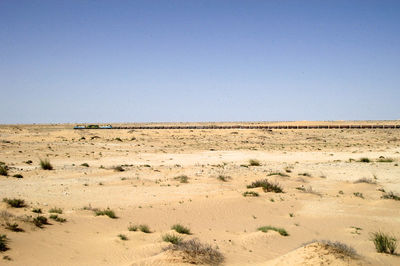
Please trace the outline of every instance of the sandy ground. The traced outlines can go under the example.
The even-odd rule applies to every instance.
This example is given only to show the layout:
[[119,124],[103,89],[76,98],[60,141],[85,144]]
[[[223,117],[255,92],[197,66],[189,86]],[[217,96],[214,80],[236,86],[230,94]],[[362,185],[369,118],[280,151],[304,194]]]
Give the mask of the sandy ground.
[[[224,256],[226,265],[400,265],[400,256],[377,253],[370,239],[370,233],[380,230],[400,237],[400,201],[380,198],[387,192],[400,193],[400,129],[272,130],[73,130],[71,125],[0,125],[0,160],[9,168],[7,176],[0,176],[0,198],[23,198],[28,206],[21,208],[12,208],[4,202],[0,203],[0,234],[7,234],[9,250],[0,253],[0,265],[185,265],[185,260],[176,252],[163,250],[172,244],[162,241],[162,236],[173,232],[170,227],[177,222],[190,228],[192,235],[180,235],[186,240],[197,238],[201,242],[210,245]],[[342,258],[317,243],[302,245],[313,240],[339,241],[354,248],[359,255],[355,258]],[[50,224],[40,228],[32,224],[32,219],[38,216],[32,209],[39,208],[48,219],[52,207],[62,208],[63,223],[49,219]],[[280,184],[285,193],[264,192],[261,188],[245,188],[253,181],[266,178]],[[274,231],[262,232],[256,228],[267,225],[284,228],[290,235],[285,237]],[[118,217],[96,216],[90,208],[112,209]],[[147,224],[152,233],[127,230],[130,224]],[[14,232],[6,229],[6,222],[16,222],[25,232]],[[42,170],[39,165],[39,159],[49,159],[54,170]],[[243,197],[245,191],[259,192],[259,197]],[[259,160],[261,166],[248,166],[250,159]],[[174,178],[181,175],[189,177],[186,184]],[[361,178],[370,179],[373,183],[354,183]],[[393,158],[393,162],[377,162],[382,157]],[[362,157],[370,158],[370,163],[357,162]],[[122,165],[124,171],[118,173],[113,167]],[[120,240],[119,234],[127,236],[128,240]],[[219,176],[227,177],[226,182],[219,180]],[[21,174],[24,178],[14,178],[14,174]],[[286,176],[270,175],[279,172]],[[355,196],[357,192],[362,194],[363,198]]]

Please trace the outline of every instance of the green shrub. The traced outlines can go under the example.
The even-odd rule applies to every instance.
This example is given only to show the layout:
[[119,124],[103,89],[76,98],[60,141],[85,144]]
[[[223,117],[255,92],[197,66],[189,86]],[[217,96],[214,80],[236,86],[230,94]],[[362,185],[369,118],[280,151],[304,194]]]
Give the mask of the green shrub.
[[283,177],[288,177],[290,176],[286,174],[281,172],[274,172],[270,173],[266,176],[275,176],[275,175]]
[[142,232],[147,233],[151,233],[150,229],[147,225],[143,224],[142,224],[138,226],[138,229]]
[[48,224],[48,221],[46,217],[42,216],[36,216],[38,217],[34,218],[32,222],[34,223],[34,225],[40,228],[44,227],[42,226]]
[[369,163],[372,161],[368,158],[364,157],[362,158],[360,158],[358,162]]
[[121,240],[125,241],[129,239],[128,238],[127,236],[123,234],[119,234],[118,236]]
[[377,252],[379,253],[383,253],[394,254],[397,247],[397,239],[393,236],[391,236],[385,233],[381,232],[377,231],[379,232],[373,232],[371,235],[371,240],[374,244]]
[[19,208],[25,207],[26,205],[24,200],[15,198],[13,199],[3,198],[3,202],[7,203],[10,207]]
[[109,218],[116,219],[117,217],[114,212],[114,211],[108,208],[107,209],[101,210],[95,210],[95,214],[96,216],[100,216],[105,215],[109,217]]
[[61,208],[58,208],[54,207],[50,209],[49,212],[49,213],[53,213],[62,214],[63,212]]
[[42,209],[40,208],[35,208],[31,210],[33,211],[31,212],[38,213],[42,213]]
[[0,165],[0,175],[4,176],[8,176],[8,167],[4,165]]
[[377,162],[388,163],[394,162],[394,159],[390,158],[379,158],[377,161]]
[[181,175],[179,176],[178,176],[173,179],[178,180],[179,180],[180,183],[188,183],[188,177],[185,175]]
[[0,252],[3,252],[8,250],[9,249],[7,243],[8,245],[8,241],[9,241],[6,235],[0,235]]
[[12,224],[8,222],[6,222],[6,224],[5,228],[8,230],[15,232],[23,232],[24,230],[22,228],[21,229],[17,223],[12,223]]
[[264,180],[258,180],[247,186],[247,188],[255,188],[260,187],[265,191],[263,192],[268,192],[283,193],[283,190],[279,183],[274,183],[270,182],[266,179],[262,179]]
[[24,177],[20,174],[14,174],[13,177],[18,178],[22,178]]
[[223,181],[221,182],[226,182],[232,178],[229,176],[219,175],[218,178],[218,180]]
[[116,166],[112,168],[115,170],[113,171],[122,172],[126,170],[121,166]]
[[364,199],[364,197],[362,193],[358,192],[354,192],[353,195],[360,198]]
[[400,201],[400,196],[397,195],[392,192],[389,192],[387,193],[380,198],[387,199],[392,199],[398,201]]
[[60,217],[56,214],[53,214],[49,216],[49,218],[61,223],[63,223],[67,221],[65,218]]
[[249,161],[249,165],[252,166],[260,166],[261,164],[258,160],[254,159],[250,159]]
[[190,229],[180,224],[176,224],[172,226],[171,229],[176,231],[177,232],[182,234],[186,234],[190,235],[191,234]]
[[138,230],[138,226],[136,225],[129,225],[128,228],[129,231],[137,231]]
[[278,232],[280,235],[285,236],[289,236],[289,235],[285,229],[281,228],[279,228],[271,226],[262,226],[264,227],[259,227],[258,230],[263,232],[265,233],[269,231],[270,230]]
[[89,167],[89,164],[87,163],[82,163],[81,166],[85,167]]
[[217,265],[221,264],[224,260],[224,256],[216,249],[207,244],[202,244],[196,239],[186,241],[182,241],[175,245],[170,245],[163,250],[169,250],[176,251],[182,254],[182,258],[184,263],[194,264]]
[[43,159],[45,160],[40,159],[40,165],[43,170],[52,170],[53,168],[53,167],[48,159]]
[[162,236],[163,241],[168,242],[169,242],[175,245],[181,243],[183,239],[179,236],[174,234],[166,234]]
[[252,191],[247,191],[242,194],[244,197],[257,197],[260,195],[256,192]]

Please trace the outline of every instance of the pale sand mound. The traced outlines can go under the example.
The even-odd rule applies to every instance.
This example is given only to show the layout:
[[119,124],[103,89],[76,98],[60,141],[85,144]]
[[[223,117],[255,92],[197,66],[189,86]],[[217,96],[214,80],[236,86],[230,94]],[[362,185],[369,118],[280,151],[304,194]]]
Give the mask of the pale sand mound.
[[336,243],[326,242],[315,242],[299,248],[267,263],[267,265],[364,265],[369,264],[358,256],[350,249],[346,246],[336,246]]

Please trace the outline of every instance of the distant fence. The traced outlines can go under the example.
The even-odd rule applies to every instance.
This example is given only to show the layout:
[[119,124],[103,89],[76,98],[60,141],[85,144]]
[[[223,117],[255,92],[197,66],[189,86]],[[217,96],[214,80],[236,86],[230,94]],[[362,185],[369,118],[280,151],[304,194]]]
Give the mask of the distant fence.
[[121,126],[117,126],[110,128],[76,128],[77,130],[90,129],[136,129],[140,130],[153,129],[206,129],[264,129],[268,130],[277,129],[400,129],[400,125],[307,125],[298,125],[300,126],[292,125],[279,125],[275,126],[259,125],[236,125],[228,126],[208,125],[203,126],[126,126],[128,127]]

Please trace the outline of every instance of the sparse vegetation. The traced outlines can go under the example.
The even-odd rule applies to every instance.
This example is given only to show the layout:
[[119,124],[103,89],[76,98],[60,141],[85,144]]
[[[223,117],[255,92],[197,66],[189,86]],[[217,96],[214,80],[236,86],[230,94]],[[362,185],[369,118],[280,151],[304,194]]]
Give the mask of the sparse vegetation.
[[0,175],[4,176],[8,176],[8,167],[5,165],[1,165],[0,163]]
[[0,252],[3,252],[8,250],[9,249],[8,246],[8,241],[9,241],[6,235],[2,234],[4,235],[0,235]]
[[125,241],[129,239],[128,238],[127,236],[123,234],[119,234],[118,236],[121,240]]
[[302,192],[316,195],[321,196],[321,193],[316,191],[311,187],[313,186],[307,186],[309,187],[300,186],[302,187],[298,187],[295,189],[302,191]]
[[397,247],[397,238],[391,235],[378,231],[379,232],[375,232],[371,233],[371,237],[370,240],[374,242],[375,248],[378,253],[383,253],[394,254]]
[[81,166],[85,167],[89,167],[89,164],[87,163],[82,163]]
[[22,228],[21,229],[17,223],[12,223],[12,224],[8,222],[6,222],[6,224],[5,228],[8,230],[15,232],[23,232],[24,230]]
[[142,224],[138,226],[138,228],[141,232],[146,233],[151,233],[151,231],[148,225]]
[[256,192],[252,191],[247,191],[242,194],[244,197],[257,197],[260,195]]
[[262,226],[264,227],[259,227],[257,230],[261,231],[265,233],[271,230],[274,231],[278,232],[280,235],[285,236],[289,236],[289,235],[285,229],[281,228],[279,228],[271,226]]
[[53,213],[62,214],[63,212],[61,208],[54,207],[50,209],[49,212],[49,213]]
[[397,195],[392,192],[389,192],[385,194],[380,198],[387,199],[392,199],[398,201],[400,201],[400,196]]
[[300,173],[297,175],[309,177],[313,176],[309,173],[305,172],[304,173]]
[[181,234],[186,234],[190,235],[191,234],[190,229],[180,224],[176,224],[172,226],[171,229],[176,231],[177,232]]
[[107,209],[101,210],[95,210],[95,215],[98,216],[102,216],[104,215],[109,217],[110,218],[115,219],[118,217],[116,216],[114,211],[108,208]]
[[290,176],[286,174],[281,172],[273,172],[271,173],[270,173],[266,176],[279,176],[284,177],[288,177]]
[[362,178],[361,178],[353,182],[356,183],[363,183],[372,184],[376,184],[376,181],[370,178],[364,178],[366,177]]
[[163,250],[170,250],[179,252],[183,253],[182,259],[186,263],[195,264],[218,265],[224,261],[224,257],[218,250],[207,244],[203,244],[196,239],[191,239],[193,240],[183,241],[175,245],[170,245]]
[[354,192],[353,195],[360,198],[364,199],[364,197],[362,193],[360,192]]
[[33,224],[38,227],[40,228],[44,227],[42,226],[48,224],[48,221],[46,217],[42,216],[38,216],[32,220]]
[[390,158],[383,158],[385,157],[377,159],[377,162],[385,163],[389,163],[394,162],[394,159]]
[[31,210],[33,211],[31,212],[38,213],[42,213],[42,209],[40,208],[35,208]]
[[17,208],[21,208],[26,206],[25,202],[24,200],[15,198],[11,199],[7,198],[3,198],[3,202],[7,203],[10,207]]
[[178,176],[173,179],[178,180],[179,180],[180,183],[188,183],[188,177],[185,175],[181,175],[179,176]]
[[163,241],[172,243],[172,244],[176,245],[182,242],[183,238],[178,235],[172,234],[166,234],[162,236]]
[[53,166],[52,165],[48,159],[40,159],[40,167],[44,170],[53,170]]
[[13,177],[18,178],[22,178],[24,177],[20,174],[14,174]]
[[249,161],[249,165],[252,166],[260,166],[261,164],[258,160],[254,159],[250,159]]
[[273,183],[268,181],[267,179],[262,179],[264,180],[258,180],[247,186],[247,188],[255,188],[260,187],[265,191],[263,192],[268,192],[283,193],[283,190],[281,186],[277,182]]
[[60,217],[56,214],[53,214],[49,216],[49,218],[61,223],[63,223],[67,221],[65,218]]
[[126,170],[121,166],[116,166],[112,168],[114,169],[114,171],[118,172],[122,172]]
[[314,240],[310,242],[303,244],[303,246],[314,243],[318,243],[322,244],[326,248],[330,248],[334,253],[333,255],[343,259],[343,258],[347,257],[351,258],[355,258],[359,257],[355,249],[343,243],[336,241],[337,242],[332,242],[328,240]]
[[229,176],[219,175],[218,178],[218,180],[223,181],[221,182],[226,182],[232,178]]
[[131,231],[137,231],[138,230],[138,226],[137,225],[133,225],[131,223],[128,227],[128,230]]
[[366,157],[362,157],[364,158],[360,158],[358,161],[358,162],[369,163],[372,161],[368,158]]

